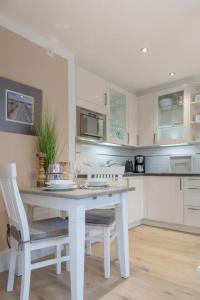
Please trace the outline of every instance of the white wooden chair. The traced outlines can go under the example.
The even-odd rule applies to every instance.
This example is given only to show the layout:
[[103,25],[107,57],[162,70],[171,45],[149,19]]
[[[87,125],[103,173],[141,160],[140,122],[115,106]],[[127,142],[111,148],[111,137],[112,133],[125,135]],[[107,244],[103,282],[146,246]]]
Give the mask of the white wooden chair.
[[[111,242],[116,239],[116,233],[115,212],[115,208],[111,207],[111,208],[100,209],[96,209],[90,210],[86,212],[86,255],[92,255],[92,244],[96,242],[103,242],[104,246],[104,278],[110,278],[110,252]],[[104,167],[100,168],[91,169],[88,173],[88,180],[92,178],[106,179],[110,185],[122,185],[122,181],[124,172],[124,167]],[[117,244],[116,247],[117,250]]]
[[[9,164],[7,165],[0,165],[0,185],[4,201],[8,216],[10,228],[10,246],[11,244],[10,254],[9,273],[7,287],[7,291],[12,291],[14,284],[16,261],[18,251],[21,251],[22,265],[22,275],[20,300],[28,300],[29,298],[31,270],[54,264],[57,264],[57,273],[61,273],[61,262],[65,261],[69,261],[69,256],[61,256],[61,248],[64,244],[66,248],[69,242],[68,231],[68,222],[60,218],[55,218],[37,221],[28,224],[26,213],[21,199],[16,180],[16,164]],[[54,258],[33,263],[31,261],[31,252],[35,250],[47,248],[48,247],[56,247],[56,258]]]

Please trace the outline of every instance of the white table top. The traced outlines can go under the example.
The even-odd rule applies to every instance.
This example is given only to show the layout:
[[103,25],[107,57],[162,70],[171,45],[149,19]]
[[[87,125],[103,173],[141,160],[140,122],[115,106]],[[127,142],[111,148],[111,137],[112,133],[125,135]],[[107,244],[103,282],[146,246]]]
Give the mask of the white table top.
[[101,188],[89,189],[78,189],[67,191],[48,191],[43,188],[34,187],[26,188],[20,188],[20,193],[36,195],[45,196],[49,196],[59,198],[73,199],[80,200],[78,199],[92,198],[97,197],[103,195],[107,195],[121,193],[130,191],[134,191],[135,189],[134,187],[120,186],[116,187]]

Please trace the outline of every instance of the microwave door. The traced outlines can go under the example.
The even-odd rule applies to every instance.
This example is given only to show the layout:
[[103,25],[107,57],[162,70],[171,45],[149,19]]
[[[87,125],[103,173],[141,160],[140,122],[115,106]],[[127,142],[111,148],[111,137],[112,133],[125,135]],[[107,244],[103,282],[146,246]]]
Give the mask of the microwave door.
[[103,136],[103,120],[89,115],[81,114],[80,117],[80,134],[85,136],[89,136],[97,138],[102,138]]

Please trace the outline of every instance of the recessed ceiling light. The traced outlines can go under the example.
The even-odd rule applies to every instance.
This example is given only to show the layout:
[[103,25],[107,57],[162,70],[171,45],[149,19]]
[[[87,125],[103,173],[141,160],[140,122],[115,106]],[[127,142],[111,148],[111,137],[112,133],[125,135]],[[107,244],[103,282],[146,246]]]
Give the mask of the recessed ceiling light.
[[173,77],[177,74],[175,72],[171,72],[170,71],[169,76]]
[[141,52],[144,53],[146,53],[150,50],[146,47],[142,47],[144,48],[141,48]]

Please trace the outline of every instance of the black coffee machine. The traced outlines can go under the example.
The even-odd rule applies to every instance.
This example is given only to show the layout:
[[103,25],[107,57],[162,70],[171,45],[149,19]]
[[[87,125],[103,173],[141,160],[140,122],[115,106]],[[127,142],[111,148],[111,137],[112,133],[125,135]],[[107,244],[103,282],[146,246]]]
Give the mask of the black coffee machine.
[[136,157],[135,155],[135,173],[145,173],[145,156],[141,155],[137,155]]

